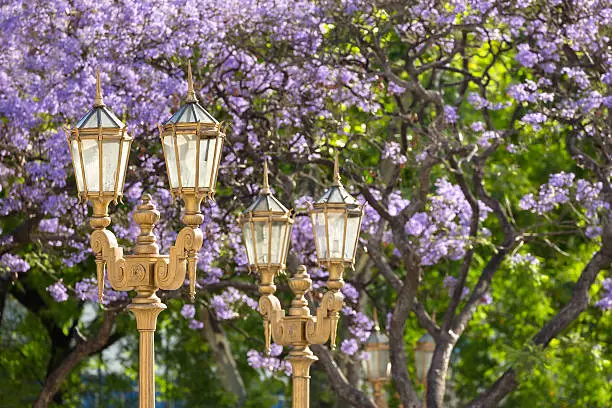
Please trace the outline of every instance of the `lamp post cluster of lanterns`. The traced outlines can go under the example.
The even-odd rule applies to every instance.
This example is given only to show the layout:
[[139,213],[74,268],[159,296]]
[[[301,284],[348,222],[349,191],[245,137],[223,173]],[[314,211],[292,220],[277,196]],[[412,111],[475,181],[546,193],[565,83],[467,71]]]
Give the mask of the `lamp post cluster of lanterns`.
[[[132,215],[141,230],[132,254],[126,255],[112,232],[106,229],[112,223],[108,211],[110,203],[121,201],[132,139],[126,127],[103,102],[99,70],[96,77],[96,93],[93,106],[74,127],[65,129],[75,175],[79,199],[90,202],[93,209],[90,224],[93,229],[90,239],[95,256],[99,301],[103,301],[105,280],[116,290],[137,292],[128,307],[135,315],[139,334],[139,408],[155,408],[154,339],[157,317],[166,307],[155,293],[160,289],[173,290],[180,288],[188,276],[190,298],[194,300],[198,252],[203,245],[201,204],[214,197],[225,133],[219,122],[200,105],[195,94],[190,64],[188,70],[188,94],[182,107],[159,128],[171,194],[184,202],[183,226],[167,256],[160,254],[153,230],[161,215],[147,194]],[[271,340],[292,347],[288,357],[293,369],[293,408],[309,408],[309,372],[311,364],[317,360],[308,346],[329,342],[334,350],[339,315],[344,299],[340,291],[344,285],[343,272],[354,265],[363,209],[341,184],[336,154],[334,169],[334,182],[321,198],[309,207],[309,215],[312,222],[318,262],[329,271],[328,288],[315,315],[311,315],[305,295],[312,287],[312,282],[304,266],[300,266],[288,284],[295,295],[287,316],[276,298],[274,280],[276,274],[285,270],[293,220],[292,214],[272,193],[269,185],[267,163],[264,163],[264,184],[257,199],[241,216],[242,231],[250,269],[259,273],[260,311],[263,316],[266,352],[269,352]],[[367,377],[382,384],[382,369],[388,370],[388,341],[384,335],[378,334],[367,343],[374,358],[367,369]]]

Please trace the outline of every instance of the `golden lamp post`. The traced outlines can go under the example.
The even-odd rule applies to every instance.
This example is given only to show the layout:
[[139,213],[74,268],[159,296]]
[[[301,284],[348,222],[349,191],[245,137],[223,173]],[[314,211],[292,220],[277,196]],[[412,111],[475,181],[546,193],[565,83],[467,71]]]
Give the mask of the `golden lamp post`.
[[416,372],[417,378],[424,387],[424,396],[423,400],[424,402],[423,407],[426,408],[427,398],[427,376],[430,368],[435,347],[435,342],[433,338],[430,334],[426,333],[418,339],[414,350],[415,358]]
[[372,386],[375,403],[378,408],[386,408],[387,404],[384,395],[383,388],[385,383],[389,381],[390,375],[390,353],[389,340],[387,336],[380,332],[376,310],[374,313],[374,321],[375,325],[373,330],[365,344],[365,350],[369,355],[368,359],[362,360],[365,376],[365,380],[369,382]]
[[188,95],[182,108],[160,127],[160,132],[172,195],[185,201],[185,210],[182,219],[185,226],[180,232],[168,255],[161,255],[152,230],[160,217],[149,195],[145,195],[133,216],[141,231],[131,255],[124,255],[124,249],[118,245],[115,235],[107,229],[111,222],[108,212],[109,204],[122,197],[132,137],[127,134],[126,127],[105,105],[102,98],[99,70],[96,79],[96,95],[92,109],[73,127],[66,130],[80,200],[91,201],[93,209],[90,225],[94,230],[91,235],[91,246],[96,258],[99,301],[102,302],[106,275],[112,288],[118,291],[135,291],[136,295],[127,308],[134,313],[140,335],[139,348],[139,408],[151,408],[155,406],[154,335],[158,313],[167,308],[156,294],[158,289],[173,290],[180,288],[188,275],[190,298],[194,298],[198,252],[203,245],[201,203],[214,195],[222,147],[225,135],[219,124],[198,102],[194,90],[190,64],[188,74]]
[[274,282],[275,274],[284,272],[293,221],[290,210],[283,206],[272,194],[269,187],[267,163],[264,163],[264,183],[259,196],[241,217],[242,230],[250,269],[260,273],[259,290],[260,294],[259,307],[264,320],[265,351],[269,354],[271,338],[278,344],[291,347],[288,359],[292,366],[293,395],[292,408],[308,408],[310,404],[309,388],[310,382],[310,365],[317,360],[309,346],[313,344],[324,344],[329,340],[333,351],[335,347],[337,325],[344,298],[340,291],[344,284],[343,275],[345,267],[353,267],[363,212],[363,208],[342,186],[338,169],[338,158],[336,154],[334,169],[334,183],[317,202],[312,205],[309,211],[312,222],[318,261],[329,270],[328,288],[315,315],[311,315],[305,295],[312,287],[312,282],[304,265],[299,266],[296,274],[290,279],[289,286],[295,296],[287,316],[275,294]]

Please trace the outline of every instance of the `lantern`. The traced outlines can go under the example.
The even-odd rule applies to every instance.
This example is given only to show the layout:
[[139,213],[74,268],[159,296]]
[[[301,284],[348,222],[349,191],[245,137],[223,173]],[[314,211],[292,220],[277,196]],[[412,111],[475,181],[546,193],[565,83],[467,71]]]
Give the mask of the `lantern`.
[[426,384],[426,378],[430,368],[433,355],[435,348],[435,342],[433,338],[430,334],[427,333],[418,339],[415,349],[415,359],[416,371],[417,377],[421,383]]
[[369,355],[368,359],[363,360],[365,379],[370,382],[381,381],[388,381],[390,374],[390,361],[389,340],[387,336],[381,333],[376,316],[374,317],[375,323],[375,327],[365,344],[365,351],[367,351]]
[[250,270],[260,270],[265,268],[269,270],[280,271],[284,270],[288,249],[293,221],[290,215],[291,212],[272,195],[269,187],[267,162],[264,162],[264,183],[260,193],[256,200],[246,209],[241,218],[242,229]]
[[80,119],[74,127],[66,129],[67,139],[74,169],[79,198],[83,200],[93,199],[98,201],[107,203],[122,196],[124,183],[132,139],[126,132],[126,127],[103,102],[100,80],[100,74],[98,69],[96,76],[96,93],[94,103],[91,110]]
[[160,134],[171,192],[176,197],[182,197],[186,194],[207,199],[214,197],[216,183],[225,135],[221,130],[219,122],[204,109],[199,103],[194,90],[191,67],[189,62],[188,71],[188,95],[183,106],[160,128]]
[[348,193],[341,183],[338,166],[338,157],[336,153],[334,168],[334,183],[324,194],[321,198],[312,205],[309,212],[312,223],[318,260],[320,264],[329,266],[333,263],[353,266],[355,257],[363,213],[363,207],[358,204],[357,200]]

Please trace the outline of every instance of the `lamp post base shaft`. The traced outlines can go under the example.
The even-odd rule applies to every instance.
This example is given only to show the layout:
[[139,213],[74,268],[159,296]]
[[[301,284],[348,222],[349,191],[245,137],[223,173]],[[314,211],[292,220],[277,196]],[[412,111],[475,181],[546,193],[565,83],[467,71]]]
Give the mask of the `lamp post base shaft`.
[[314,355],[308,346],[302,349],[295,349],[290,352],[288,359],[292,366],[292,381],[293,385],[292,408],[310,408],[310,366],[319,359]]
[[155,408],[155,377],[154,354],[154,335],[157,317],[162,310],[166,309],[166,305],[160,302],[159,298],[153,293],[148,292],[146,299],[141,292],[132,302],[128,307],[134,314],[136,318],[138,331],[140,336],[139,343],[139,408]]

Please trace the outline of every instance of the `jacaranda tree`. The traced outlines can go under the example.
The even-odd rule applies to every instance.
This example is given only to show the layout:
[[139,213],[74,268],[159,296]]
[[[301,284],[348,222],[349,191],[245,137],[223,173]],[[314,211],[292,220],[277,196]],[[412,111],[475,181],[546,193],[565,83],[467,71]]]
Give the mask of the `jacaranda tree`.
[[[186,93],[186,62],[191,59],[199,97],[215,117],[229,124],[215,203],[205,208],[204,244],[199,261],[198,299],[185,307],[183,291],[162,294],[170,309],[160,316],[163,350],[158,355],[162,401],[180,400],[195,406],[270,406],[290,369],[278,345],[264,357],[255,279],[249,276],[236,218],[258,192],[264,158],[270,163],[271,183],[279,200],[297,210],[288,273],[305,263],[315,283],[310,303],[315,305],[327,275],[317,264],[306,206],[330,182],[333,149],[340,151],[343,182],[366,206],[356,269],[347,276],[339,351],[316,345],[312,406],[375,407],[360,381],[363,344],[373,327],[374,308],[391,338],[392,382],[387,389],[390,400],[405,407],[444,407],[543,406],[606,407],[612,397],[609,311],[612,307],[612,279],[604,276],[612,261],[611,187],[612,153],[612,4],[606,0],[382,0],[260,1],[120,0],[33,2],[0,0],[0,224],[0,311],[13,305],[1,322],[2,395],[12,404],[81,406],[81,397],[95,387],[112,391],[130,388],[136,366],[133,323],[124,310],[128,299],[110,291],[102,308],[96,308],[95,268],[88,249],[87,207],[78,202],[63,126],[80,118],[93,101],[96,68],[101,72],[105,102],[126,122],[135,137],[126,182],[126,203],[113,207],[113,231],[128,245],[138,233],[128,214],[145,191],[152,194],[163,215],[156,231],[161,247],[168,248],[178,231],[179,205],[171,199],[156,126],[177,109]],[[114,343],[131,352],[124,375],[106,376],[106,384],[85,384],[80,380],[108,366],[100,354]],[[414,373],[413,344],[426,331],[436,342],[425,394]],[[205,387],[220,377],[223,387]]]

